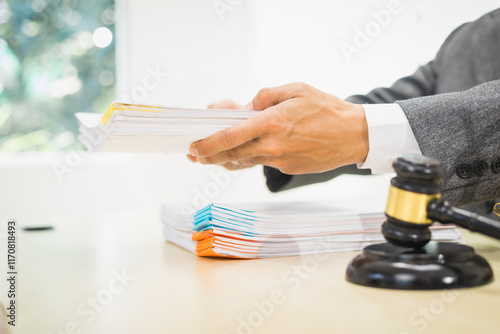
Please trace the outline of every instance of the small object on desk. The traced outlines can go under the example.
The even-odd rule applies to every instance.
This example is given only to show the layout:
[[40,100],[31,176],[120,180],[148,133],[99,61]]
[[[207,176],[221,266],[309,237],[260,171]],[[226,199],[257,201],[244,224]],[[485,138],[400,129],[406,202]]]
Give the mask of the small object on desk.
[[32,226],[23,226],[21,227],[23,231],[46,231],[53,230],[54,228],[53,226],[49,225],[40,225],[38,226],[34,225]]

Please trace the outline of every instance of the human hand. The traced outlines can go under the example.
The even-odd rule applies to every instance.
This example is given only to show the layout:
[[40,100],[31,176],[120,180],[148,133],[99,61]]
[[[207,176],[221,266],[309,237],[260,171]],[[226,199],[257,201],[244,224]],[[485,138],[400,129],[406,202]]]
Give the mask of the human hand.
[[[223,100],[218,102],[210,104],[207,108],[210,109],[231,109],[242,110],[249,109],[249,105],[244,107],[238,104],[231,100]],[[255,163],[243,162],[236,161],[232,162],[228,162],[218,163],[229,170],[238,170],[247,168],[252,167],[256,165]],[[187,156],[189,160],[193,162],[197,162],[197,158],[189,153]]]
[[261,89],[252,102],[254,110],[262,110],[260,113],[237,125],[219,132],[207,138],[191,144],[190,152],[197,161],[204,164],[222,164],[230,162],[249,164],[260,164],[274,167],[287,174],[315,173],[327,171],[344,165],[364,162],[368,153],[368,130],[363,106],[347,102],[302,83],[294,83],[278,87]]

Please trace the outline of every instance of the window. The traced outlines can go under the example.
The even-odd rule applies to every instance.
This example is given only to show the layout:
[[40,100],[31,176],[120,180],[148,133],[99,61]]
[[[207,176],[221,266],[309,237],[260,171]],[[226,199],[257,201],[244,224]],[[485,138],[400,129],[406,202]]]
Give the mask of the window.
[[113,0],[87,0],[83,1],[71,0],[0,0],[0,152],[39,151],[46,151],[68,149],[77,146],[78,123],[74,115],[77,112],[103,112],[114,96],[115,61],[114,28],[115,13]]

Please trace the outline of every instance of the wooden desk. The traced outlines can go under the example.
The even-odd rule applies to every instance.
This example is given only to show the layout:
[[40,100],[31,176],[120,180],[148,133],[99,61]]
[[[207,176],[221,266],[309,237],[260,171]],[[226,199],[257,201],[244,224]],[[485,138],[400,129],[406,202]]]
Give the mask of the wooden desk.
[[449,291],[416,292],[381,290],[353,285],[344,280],[344,272],[347,264],[358,252],[335,253],[318,258],[307,256],[257,260],[236,260],[199,258],[184,250],[163,241],[157,216],[139,219],[111,216],[89,221],[72,221],[56,226],[54,231],[19,233],[18,325],[13,334],[106,333],[136,334],[177,333],[394,333],[491,333],[498,331],[500,290],[500,243],[480,236],[466,237],[474,247],[492,263],[498,278],[491,284],[478,288]]

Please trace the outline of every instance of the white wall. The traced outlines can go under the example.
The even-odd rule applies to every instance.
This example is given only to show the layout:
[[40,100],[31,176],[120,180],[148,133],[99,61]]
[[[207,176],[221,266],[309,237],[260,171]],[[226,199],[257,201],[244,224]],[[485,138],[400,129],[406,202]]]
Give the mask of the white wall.
[[[427,0],[381,0],[339,1],[320,0],[304,1],[270,0],[272,1],[257,1],[258,31],[258,54],[259,82],[260,86],[275,85],[296,81],[303,81],[343,98],[353,94],[365,93],[376,87],[390,85],[398,78],[413,73],[417,67],[433,59],[440,46],[452,30],[464,22],[474,20],[483,14],[500,6],[499,1],[485,0],[471,2],[444,0],[437,1]],[[342,42],[356,47],[355,40],[357,29],[363,30],[367,29],[375,35],[370,38],[367,46],[359,49],[359,53],[346,58],[341,50]],[[387,20],[386,26],[378,25],[373,13],[386,12],[395,5],[396,11]]]
[[[215,100],[228,96],[241,99],[248,90],[252,76],[250,50],[253,30],[248,27],[251,5],[243,2],[229,14],[221,19],[215,10],[212,1],[202,0],[176,1],[140,0],[121,0],[119,18],[127,18],[119,23],[118,29],[127,29],[117,39],[118,47],[121,53],[126,55],[126,59],[118,64],[117,81],[120,85],[117,94],[117,99],[122,99],[129,94],[131,98],[137,97],[134,102],[192,107],[203,107]],[[147,68],[158,68],[169,73],[169,77],[153,89],[149,90],[147,96],[143,99],[141,94],[136,94],[148,72]]]
[[[343,98],[351,94],[366,92],[375,87],[390,84],[399,77],[413,73],[417,67],[432,59],[448,34],[463,22],[470,21],[499,6],[498,0],[481,0],[470,2],[419,0],[369,0],[347,1],[317,0],[186,0],[182,1],[134,0],[124,0],[128,19],[126,38],[118,39],[119,45],[128,53],[128,63],[120,67],[118,82],[123,83],[120,77],[127,78],[127,87],[120,87],[119,98],[123,91],[128,92],[144,78],[146,67],[162,66],[172,74],[163,84],[149,93],[145,101],[151,103],[201,107],[223,98],[232,98],[243,104],[252,98],[260,87],[303,81]],[[375,20],[372,13],[387,10],[394,2],[399,3],[397,14],[392,14],[387,25],[364,47],[348,61],[341,50],[342,43],[354,44],[357,28],[363,30]],[[227,9],[218,15],[216,7]]]

